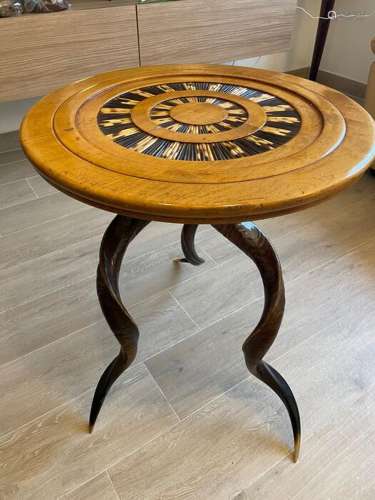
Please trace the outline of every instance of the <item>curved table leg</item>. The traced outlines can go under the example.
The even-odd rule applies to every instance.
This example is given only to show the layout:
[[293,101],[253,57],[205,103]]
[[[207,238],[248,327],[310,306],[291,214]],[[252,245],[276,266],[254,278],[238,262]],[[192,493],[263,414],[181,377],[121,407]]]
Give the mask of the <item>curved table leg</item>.
[[248,222],[240,224],[216,225],[212,226],[252,259],[258,268],[264,285],[265,301],[263,312],[260,321],[243,345],[243,350],[247,367],[251,373],[271,388],[280,398],[288,411],[293,430],[294,440],[294,461],[297,461],[300,448],[301,429],[299,412],[296,401],[288,384],[278,372],[263,360],[263,358],[275,340],[283,317],[285,302],[285,295],[281,269],[278,257],[267,239],[253,223]]
[[96,388],[91,408],[89,424],[90,433],[92,431],[105,398],[112,385],[117,379],[132,363],[136,355],[139,332],[137,327],[121,300],[119,289],[119,272],[124,254],[129,244],[135,237],[149,222],[118,215],[113,220],[107,229],[103,237],[100,249],[99,262],[97,273],[97,292],[100,305],[107,322],[121,346],[119,354],[110,364],[103,373]]
[[195,235],[198,225],[192,225],[184,224],[181,235],[181,244],[182,248],[185,258],[179,260],[182,262],[187,262],[194,265],[199,265],[204,263],[204,259],[200,258],[195,249],[194,241]]

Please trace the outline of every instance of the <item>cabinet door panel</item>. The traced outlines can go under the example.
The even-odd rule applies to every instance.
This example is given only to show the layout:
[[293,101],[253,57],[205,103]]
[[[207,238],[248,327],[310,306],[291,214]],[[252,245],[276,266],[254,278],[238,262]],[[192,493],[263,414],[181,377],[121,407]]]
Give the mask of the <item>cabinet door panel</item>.
[[141,62],[144,66],[150,64],[179,63],[222,62],[230,60],[286,51],[289,47],[295,16],[296,0],[182,0],[168,3],[138,5],[138,14]]
[[97,9],[75,10],[46,14],[32,14],[14,18],[1,19],[0,38],[0,100],[13,100],[42,95],[73,81],[101,72],[123,67],[138,66],[139,62],[135,6],[121,6]]

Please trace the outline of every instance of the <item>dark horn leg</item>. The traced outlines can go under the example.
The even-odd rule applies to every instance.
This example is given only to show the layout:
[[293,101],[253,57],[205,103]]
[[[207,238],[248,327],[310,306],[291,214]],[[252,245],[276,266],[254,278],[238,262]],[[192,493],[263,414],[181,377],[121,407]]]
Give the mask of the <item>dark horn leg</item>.
[[136,356],[139,333],[138,329],[122,302],[119,290],[119,273],[124,254],[129,244],[136,236],[149,222],[118,215],[113,220],[107,229],[103,237],[100,249],[99,262],[97,273],[97,293],[101,308],[109,326],[119,342],[121,346],[119,355],[111,362],[102,375],[96,388],[91,408],[89,424],[90,433],[92,431],[105,398],[112,385],[117,379],[130,365]]
[[243,344],[243,350],[247,367],[251,373],[267,385],[280,397],[288,412],[292,424],[294,439],[294,461],[297,461],[300,449],[301,429],[299,412],[296,401],[288,384],[278,372],[263,360],[263,358],[275,340],[283,317],[285,302],[284,286],[280,264],[277,256],[273,248],[267,239],[253,223],[247,222],[242,224],[232,225],[214,225],[217,230],[252,259],[258,268],[261,275],[264,287],[265,301],[262,317],[256,327]]
[[193,265],[199,265],[204,263],[204,259],[200,258],[195,249],[194,240],[198,225],[192,225],[184,224],[181,235],[181,244],[182,248],[185,258],[179,260],[182,262],[187,262]]

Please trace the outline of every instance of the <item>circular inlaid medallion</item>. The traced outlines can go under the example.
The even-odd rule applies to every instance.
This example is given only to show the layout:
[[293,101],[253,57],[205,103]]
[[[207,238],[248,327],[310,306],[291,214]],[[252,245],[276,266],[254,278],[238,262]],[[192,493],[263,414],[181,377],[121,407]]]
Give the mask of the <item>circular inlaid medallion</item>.
[[226,161],[256,155],[278,148],[294,137],[300,129],[301,120],[298,112],[291,104],[277,96],[253,88],[235,85],[209,82],[168,83],[138,88],[119,95],[105,103],[98,115],[98,123],[101,131],[119,145],[143,154],[169,160],[190,161]]

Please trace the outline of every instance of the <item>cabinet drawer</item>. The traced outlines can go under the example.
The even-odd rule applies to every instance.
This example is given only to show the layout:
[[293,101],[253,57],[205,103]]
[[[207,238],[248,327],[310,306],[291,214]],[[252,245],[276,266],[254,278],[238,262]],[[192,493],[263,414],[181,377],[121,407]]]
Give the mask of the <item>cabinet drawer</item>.
[[200,2],[193,0],[181,0],[177,2],[138,5],[138,18],[141,62],[143,65],[150,64],[221,62],[284,51],[289,48],[296,10],[296,0],[207,0]]
[[0,100],[13,100],[42,95],[73,81],[99,72],[139,65],[136,14],[134,6],[120,6],[96,9],[72,10],[55,13],[26,15],[16,18],[0,19]]
[[207,0],[198,2],[194,0],[182,0],[168,3],[138,5],[138,15],[141,65],[171,63],[227,62],[226,61],[285,51],[289,48],[296,10],[296,0]]

